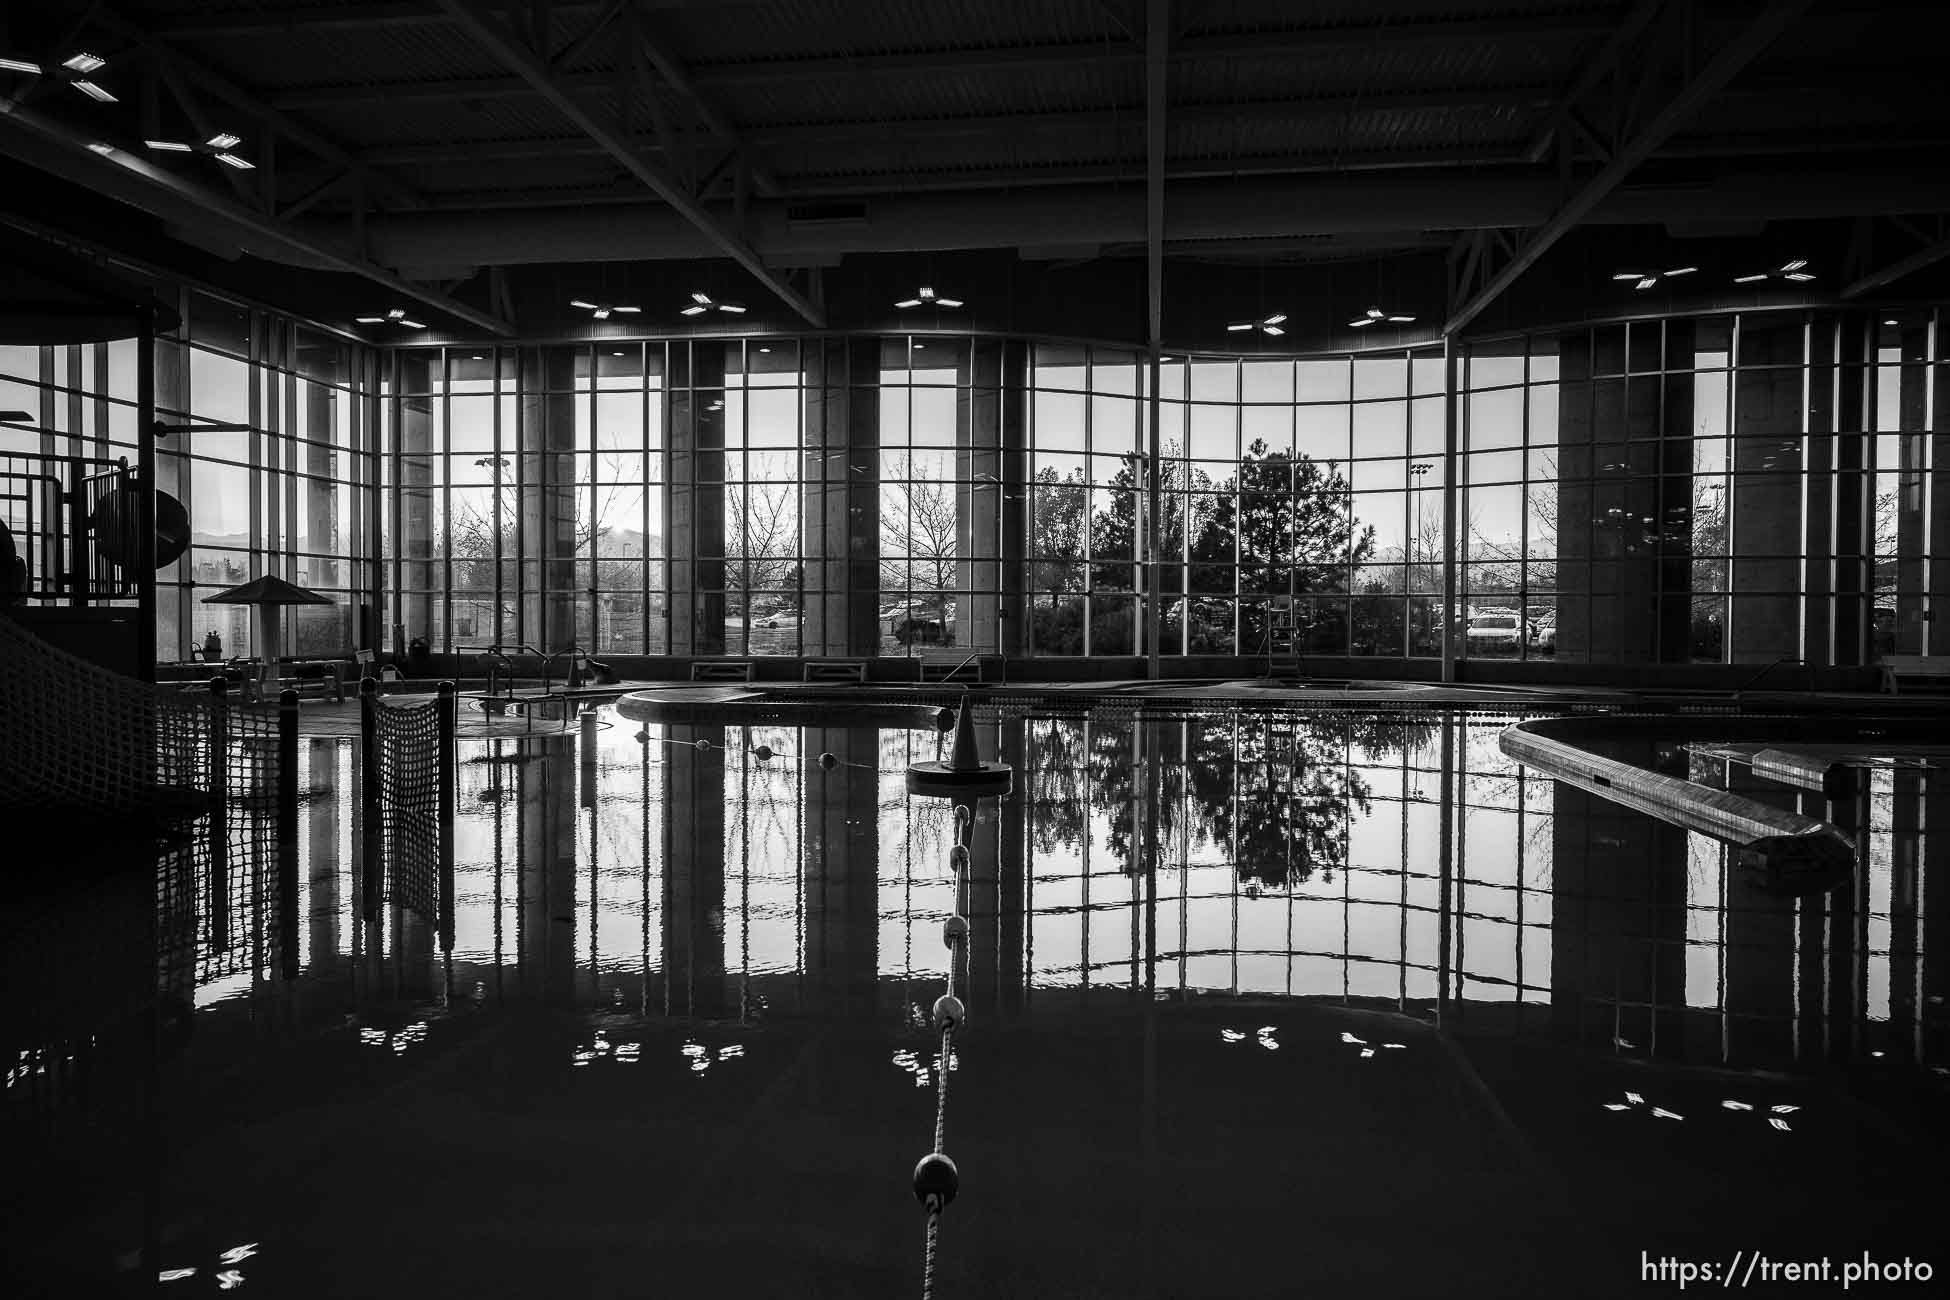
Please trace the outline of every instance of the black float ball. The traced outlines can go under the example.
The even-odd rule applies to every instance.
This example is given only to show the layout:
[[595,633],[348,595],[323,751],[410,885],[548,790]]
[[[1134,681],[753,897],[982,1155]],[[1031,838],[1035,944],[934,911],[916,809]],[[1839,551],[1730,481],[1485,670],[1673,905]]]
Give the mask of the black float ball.
[[822,769],[830,771],[836,768],[839,762],[836,755],[830,752],[822,752],[818,758],[819,765]]
[[913,1183],[917,1199],[931,1212],[939,1212],[952,1202],[958,1190],[958,1171],[953,1161],[943,1153],[931,1153],[921,1159],[914,1170]]
[[965,1008],[960,999],[950,994],[938,998],[934,1004],[932,1016],[936,1031],[952,1028],[959,1031],[965,1020]]
[[763,745],[759,745],[754,749],[753,754],[756,760],[760,762],[766,762],[774,756],[774,752],[769,746]]
[[954,948],[967,941],[969,930],[969,924],[966,918],[958,914],[949,917],[944,924],[944,943],[950,948]]
[[956,724],[956,714],[952,709],[943,708],[936,714],[936,723],[939,731],[946,732],[953,730]]

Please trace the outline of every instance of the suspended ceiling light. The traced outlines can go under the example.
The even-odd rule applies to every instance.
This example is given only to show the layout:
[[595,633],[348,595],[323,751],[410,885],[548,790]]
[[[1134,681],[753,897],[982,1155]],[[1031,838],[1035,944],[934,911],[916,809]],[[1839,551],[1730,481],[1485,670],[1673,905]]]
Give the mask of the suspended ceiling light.
[[1784,262],[1781,266],[1759,273],[1736,277],[1734,283],[1748,283],[1777,278],[1798,282],[1811,281],[1817,277],[1804,269],[1808,264],[1808,260],[1799,258]]
[[1654,287],[1660,279],[1685,275],[1696,272],[1698,268],[1694,266],[1685,266],[1656,272],[1624,271],[1614,274],[1611,278],[1615,281],[1632,281],[1636,290],[1642,291]]
[[105,156],[113,152],[113,146],[103,142],[92,142],[86,147],[91,151]]
[[355,316],[355,323],[370,325],[382,325],[391,324],[420,331],[426,328],[424,324],[408,317],[404,308],[391,308],[382,316]]
[[1369,307],[1361,317],[1349,321],[1348,326],[1352,328],[1363,328],[1382,322],[1403,324],[1415,322],[1416,316],[1408,314],[1390,314],[1377,307]]
[[695,316],[707,313],[715,310],[731,314],[744,314],[747,310],[746,306],[740,303],[715,300],[705,293],[694,291],[690,294],[691,302],[681,309],[680,314],[687,316]]
[[607,320],[613,313],[634,314],[641,312],[640,306],[628,305],[619,305],[608,303],[595,303],[584,300],[571,300],[570,306],[590,311],[596,320]]
[[[119,102],[116,96],[98,83],[88,79],[89,75],[107,66],[107,60],[90,52],[78,51],[62,61],[55,75],[95,101],[110,103]],[[41,63],[33,60],[8,57],[0,59],[0,70],[35,76],[47,75]]]
[[1284,334],[1283,324],[1288,318],[1284,312],[1276,312],[1266,317],[1253,320],[1231,322],[1226,327],[1228,332],[1261,332],[1270,336],[1277,337]]
[[235,169],[252,170],[256,164],[230,151],[243,142],[240,136],[229,132],[220,132],[199,143],[175,139],[145,138],[143,142],[146,148],[156,152],[201,153]]
[[934,288],[927,286],[920,286],[915,296],[897,301],[895,305],[899,309],[909,309],[926,305],[950,309],[959,308],[964,305],[963,300],[939,296]]

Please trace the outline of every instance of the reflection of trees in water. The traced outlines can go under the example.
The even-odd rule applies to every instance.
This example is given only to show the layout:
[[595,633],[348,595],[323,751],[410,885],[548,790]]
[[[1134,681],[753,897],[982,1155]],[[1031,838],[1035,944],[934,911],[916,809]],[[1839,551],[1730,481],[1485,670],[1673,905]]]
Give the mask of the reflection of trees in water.
[[1323,871],[1327,880],[1347,864],[1349,809],[1370,812],[1371,789],[1352,764],[1357,754],[1392,755],[1417,752],[1433,742],[1437,723],[1410,716],[1336,716],[1268,713],[1147,721],[1142,768],[1133,763],[1133,719],[1091,723],[1087,755],[1082,722],[1034,721],[1028,738],[1034,850],[1045,853],[1081,843],[1091,809],[1108,815],[1104,846],[1126,871],[1135,869],[1133,811],[1140,794],[1154,800],[1158,841],[1167,843],[1182,830],[1198,834],[1229,852],[1241,881],[1272,888],[1292,887]]

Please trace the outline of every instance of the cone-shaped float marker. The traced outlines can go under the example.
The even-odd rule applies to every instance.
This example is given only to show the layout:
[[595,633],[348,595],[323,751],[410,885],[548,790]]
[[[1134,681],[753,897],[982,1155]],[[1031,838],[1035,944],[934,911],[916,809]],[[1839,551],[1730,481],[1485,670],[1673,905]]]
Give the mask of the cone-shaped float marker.
[[976,739],[970,702],[965,694],[956,718],[954,739],[949,767],[954,772],[981,772],[982,764]]
[[976,736],[970,696],[965,691],[959,711],[955,718],[955,733],[949,760],[911,763],[908,770],[908,789],[910,793],[949,797],[1006,793],[1012,782],[1012,769],[1007,763],[982,761]]

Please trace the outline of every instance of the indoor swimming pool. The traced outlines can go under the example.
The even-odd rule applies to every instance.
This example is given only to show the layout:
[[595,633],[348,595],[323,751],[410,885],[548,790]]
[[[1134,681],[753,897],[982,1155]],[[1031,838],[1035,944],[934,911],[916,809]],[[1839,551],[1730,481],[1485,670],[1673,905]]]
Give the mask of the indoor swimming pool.
[[[275,979],[272,883],[247,873],[166,885],[165,907],[115,873],[36,904],[33,951],[56,986],[10,1052],[8,1121],[36,1171],[9,1198],[18,1226],[56,1193],[88,1211],[17,1238],[22,1271],[50,1295],[111,1284],[288,1295],[627,1295],[678,1286],[735,1295],[920,1295],[923,1221],[909,1184],[948,1069],[946,1148],[961,1168],[961,1193],[943,1217],[935,1295],[1645,1294],[1640,1256],[1928,1254],[1925,1208],[1907,1203],[1908,1179],[1941,1156],[1946,977],[1927,864],[1949,852],[1950,781],[1922,762],[1863,766],[1845,789],[1808,790],[1760,778],[1726,747],[1635,741],[1614,756],[1837,825],[1857,846],[1852,878],[1824,891],[1764,889],[1729,846],[1528,770],[1498,749],[1518,713],[1431,707],[1312,708],[995,700],[976,710],[981,751],[1014,767],[1010,793],[974,806],[963,896],[947,863],[958,831],[951,802],[907,793],[907,765],[946,753],[934,707],[606,705],[584,727],[513,729],[458,741],[451,949],[428,916],[366,898],[357,740],[313,734],[300,740],[296,979]],[[969,1020],[944,1061],[928,1012],[951,972],[942,924],[959,913],[971,928],[956,986]],[[141,980],[143,944],[161,955],[162,1014],[145,1020],[117,990]]]

